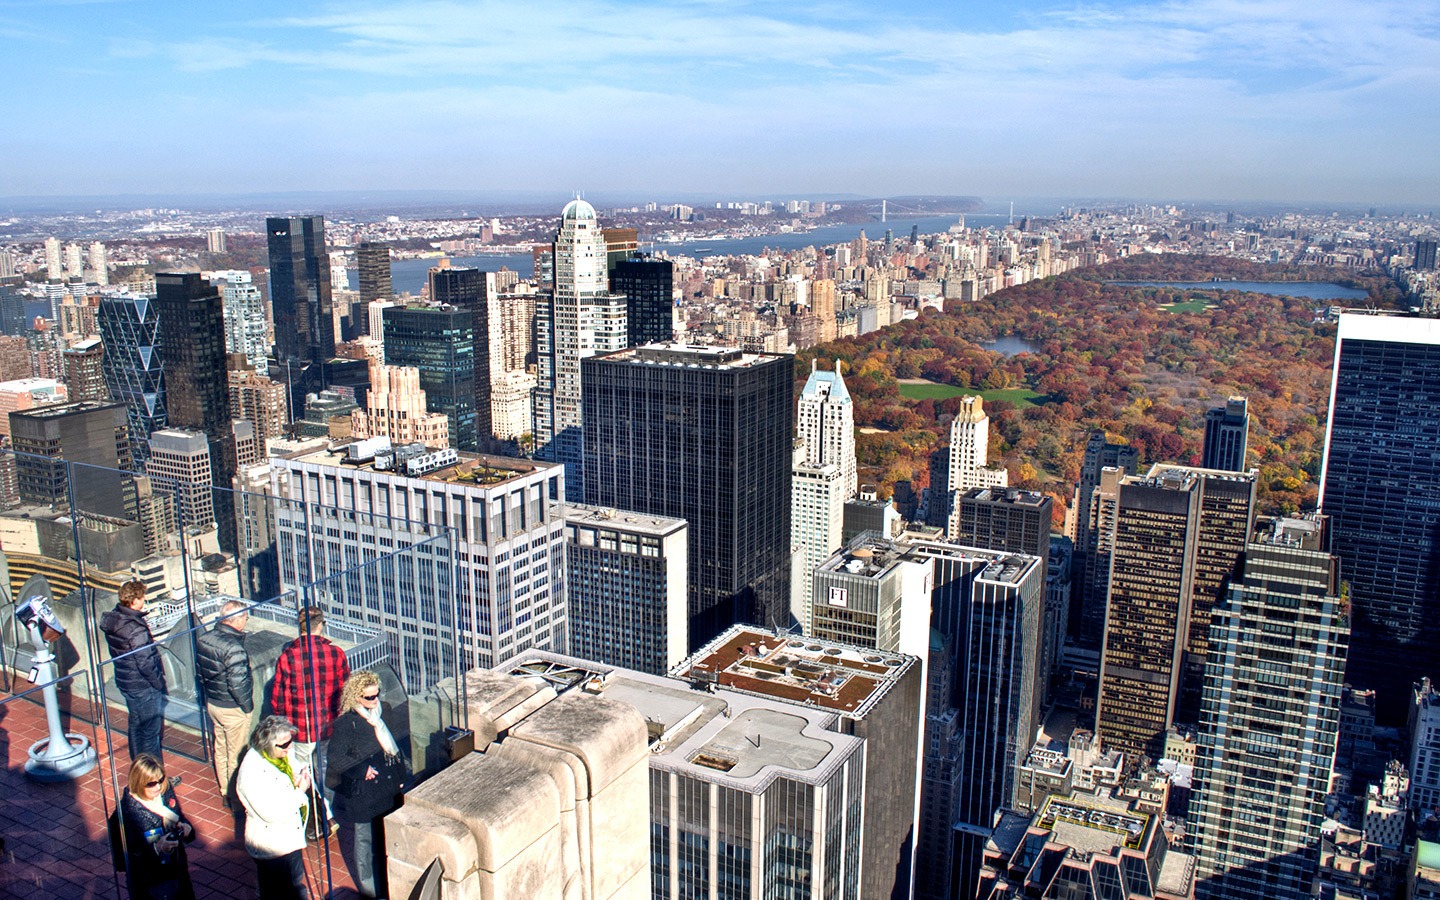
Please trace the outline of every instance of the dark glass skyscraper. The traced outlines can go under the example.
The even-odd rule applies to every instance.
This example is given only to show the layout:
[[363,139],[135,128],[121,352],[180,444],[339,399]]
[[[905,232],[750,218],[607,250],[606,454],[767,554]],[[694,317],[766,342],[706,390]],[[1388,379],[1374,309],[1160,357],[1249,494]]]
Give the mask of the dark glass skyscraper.
[[[356,248],[356,260],[358,272],[360,303],[367,304],[375,300],[390,300],[393,296],[390,251],[388,245],[375,242],[360,242]],[[368,333],[368,315],[361,315],[359,325],[362,333]]]
[[689,524],[689,647],[695,651],[731,624],[742,623],[789,624],[791,454],[795,410],[793,358],[787,355],[751,354],[732,348],[651,345],[582,360],[585,463],[584,500],[589,504],[685,519]]
[[1205,417],[1205,428],[1201,464],[1203,468],[1232,471],[1244,471],[1248,439],[1249,417],[1246,397],[1234,396],[1227,399],[1226,405],[1209,409]]
[[627,346],[633,346],[673,340],[673,265],[671,261],[636,253],[615,263],[609,275],[611,293],[625,295],[627,311]]
[[477,437],[476,427],[474,338],[472,312],[454,307],[390,307],[383,311],[385,356],[388,365],[413,367],[419,370],[421,387],[426,393],[427,411],[444,413],[449,420],[451,446],[463,450],[475,450]]
[[1139,457],[1137,448],[1119,443],[1110,443],[1104,431],[1093,431],[1087,440],[1079,482],[1076,527],[1076,552],[1078,581],[1080,586],[1079,602],[1071,604],[1070,634],[1086,645],[1098,646],[1103,638],[1108,572],[1108,564],[1102,569],[1093,564],[1096,550],[1096,537],[1091,530],[1093,491],[1100,485],[1102,468],[1120,468],[1124,475],[1134,475],[1138,472]]
[[431,300],[467,311],[471,317],[474,398],[473,402],[475,444],[469,447],[456,444],[459,449],[486,450],[492,437],[491,391],[490,302],[494,286],[493,275],[475,268],[439,268],[431,271],[430,280]]
[[332,305],[330,261],[326,248],[323,216],[268,218],[266,222],[270,269],[271,301],[275,330],[275,356],[277,364],[270,373],[290,385],[291,410],[301,410],[306,391],[315,392],[324,387],[320,366],[335,353],[335,338]]
[[234,516],[229,492],[238,468],[234,444],[226,363],[226,346],[221,293],[196,273],[157,273],[156,278],[156,306],[164,358],[169,426],[196,430],[205,434],[208,442],[213,485],[221,489],[212,502],[223,548],[234,548]]
[[0,333],[13,336],[23,336],[29,329],[23,298],[12,286],[0,284]]
[[1339,326],[1320,498],[1321,510],[1331,519],[1333,552],[1341,559],[1341,575],[1349,584],[1354,614],[1346,680],[1356,687],[1376,689],[1378,717],[1391,724],[1403,723],[1412,683],[1423,673],[1412,666],[1440,658],[1440,319],[1342,313]]

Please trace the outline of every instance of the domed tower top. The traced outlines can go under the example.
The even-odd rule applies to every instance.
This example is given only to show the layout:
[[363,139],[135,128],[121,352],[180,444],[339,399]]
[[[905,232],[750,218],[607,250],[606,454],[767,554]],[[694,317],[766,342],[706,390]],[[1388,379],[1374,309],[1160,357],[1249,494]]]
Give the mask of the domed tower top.
[[585,220],[594,221],[597,217],[594,207],[582,199],[578,198],[569,202],[564,208],[562,214],[562,219],[566,221],[576,221]]

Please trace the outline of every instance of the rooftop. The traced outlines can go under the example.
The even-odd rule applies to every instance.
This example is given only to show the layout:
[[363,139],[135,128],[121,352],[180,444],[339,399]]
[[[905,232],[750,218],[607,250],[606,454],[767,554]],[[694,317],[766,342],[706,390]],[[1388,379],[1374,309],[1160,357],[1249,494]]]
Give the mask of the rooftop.
[[1148,814],[1129,811],[1122,806],[1118,808],[1104,806],[1097,802],[1082,802],[1051,795],[1034,819],[1034,827],[1051,831],[1055,841],[1086,857],[1097,853],[1112,854],[1120,847],[1141,851],[1148,843],[1153,832],[1154,818]]
[[687,523],[685,519],[650,515],[626,510],[582,504],[561,504],[561,514],[567,523],[588,525],[632,533],[656,536],[665,536],[685,527]]
[[680,678],[656,676],[532,649],[522,654],[504,668],[510,674],[542,681],[560,692],[579,689],[631,704],[646,719],[652,766],[719,783],[729,783],[751,792],[761,791],[777,776],[819,784],[863,745],[862,739],[828,730],[836,720],[834,713],[720,687],[713,692],[701,690]]
[[468,453],[458,453],[458,462],[420,475],[409,476],[399,471],[375,470],[373,458],[362,461],[351,460],[348,455],[348,444],[323,446],[317,449],[304,449],[278,458],[301,463],[365,471],[376,471],[395,477],[413,477],[421,480],[491,487],[542,470],[555,468],[557,464]]
[[598,358],[609,361],[648,365],[663,365],[692,368],[717,368],[734,369],[750,367],[788,358],[778,354],[748,353],[737,347],[686,344],[679,342],[668,342],[651,344],[610,353]]
[[854,718],[863,717],[918,660],[914,657],[764,631],[752,626],[734,626],[695,654],[674,668],[673,676],[802,703]]

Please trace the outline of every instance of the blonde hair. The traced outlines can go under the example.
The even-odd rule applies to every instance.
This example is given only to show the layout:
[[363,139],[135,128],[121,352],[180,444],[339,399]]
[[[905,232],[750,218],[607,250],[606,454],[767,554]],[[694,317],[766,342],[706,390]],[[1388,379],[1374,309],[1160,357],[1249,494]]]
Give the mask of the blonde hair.
[[380,678],[375,672],[367,670],[359,670],[352,673],[343,686],[339,702],[339,710],[341,714],[351,711],[359,706],[362,694],[370,687],[380,688]]
[[128,787],[132,796],[140,797],[150,781],[158,780],[163,781],[165,777],[164,767],[160,760],[151,754],[143,753],[136,757],[132,763],[129,774]]

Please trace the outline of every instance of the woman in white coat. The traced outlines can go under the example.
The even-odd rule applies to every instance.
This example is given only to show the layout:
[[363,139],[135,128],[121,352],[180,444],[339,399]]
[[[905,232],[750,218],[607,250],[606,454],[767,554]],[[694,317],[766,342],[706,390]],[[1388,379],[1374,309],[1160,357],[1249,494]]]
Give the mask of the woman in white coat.
[[245,847],[256,863],[260,896],[270,900],[310,900],[303,855],[306,844],[305,824],[309,811],[310,770],[308,766],[291,767],[289,756],[297,728],[285,717],[272,715],[264,718],[251,734],[248,751],[239,766],[236,777],[236,793],[246,812]]

